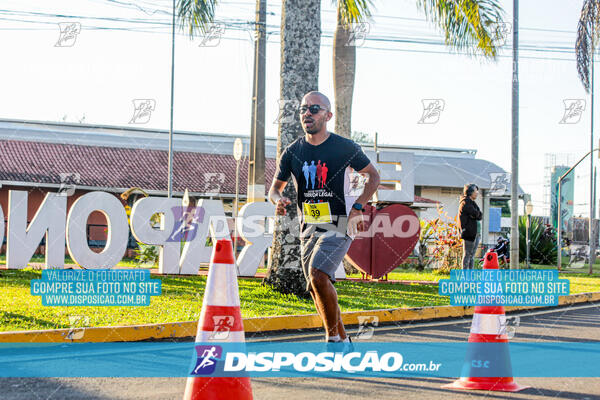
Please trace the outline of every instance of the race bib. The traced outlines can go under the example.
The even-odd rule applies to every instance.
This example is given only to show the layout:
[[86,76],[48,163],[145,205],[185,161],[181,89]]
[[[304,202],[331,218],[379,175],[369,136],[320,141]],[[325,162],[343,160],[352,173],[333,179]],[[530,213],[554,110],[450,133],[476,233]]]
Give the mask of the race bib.
[[331,223],[332,221],[331,215],[330,206],[328,202],[316,203],[308,203],[304,202],[303,205],[303,209],[304,221],[309,224]]

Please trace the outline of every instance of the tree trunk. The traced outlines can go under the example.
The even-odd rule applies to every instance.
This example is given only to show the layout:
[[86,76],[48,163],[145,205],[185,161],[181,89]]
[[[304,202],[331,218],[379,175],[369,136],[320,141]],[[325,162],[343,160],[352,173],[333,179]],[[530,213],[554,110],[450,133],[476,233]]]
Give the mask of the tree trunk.
[[351,137],[351,120],[353,93],[355,80],[356,49],[352,33],[352,26],[346,26],[342,23],[340,11],[340,0],[338,0],[338,6],[336,28],[334,35],[333,64],[335,107],[334,115],[335,117],[335,132],[340,135],[349,138]]
[[[300,122],[298,109],[302,98],[307,92],[318,89],[319,58],[321,30],[320,25],[321,0],[283,0],[282,7],[281,36],[281,58],[280,101],[279,130],[277,146],[277,163],[283,150],[291,143],[304,134]],[[296,191],[291,178],[284,191],[284,196],[289,197],[292,203],[287,209],[287,216],[276,218],[274,237],[267,275],[263,281],[283,293],[291,293],[301,296],[305,296],[306,281],[303,275],[300,262],[299,224]]]
[[[355,70],[356,48],[351,40],[351,26],[345,26],[342,22],[340,10],[340,0],[338,0],[336,27],[334,34],[333,61],[334,94],[335,108],[334,112],[335,120],[335,133],[351,139],[351,120],[353,93],[355,78]],[[358,272],[358,270],[348,261],[344,258],[343,262],[345,270],[347,274]]]

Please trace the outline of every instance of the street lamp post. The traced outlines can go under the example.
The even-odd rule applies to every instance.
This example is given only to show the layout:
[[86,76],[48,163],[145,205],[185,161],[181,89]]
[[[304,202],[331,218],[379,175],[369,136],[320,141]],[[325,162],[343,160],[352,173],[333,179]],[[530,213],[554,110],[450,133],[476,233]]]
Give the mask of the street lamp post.
[[174,68],[175,54],[174,56],[175,48],[175,29],[176,7],[176,1],[173,0],[172,5],[172,44],[171,48],[172,52],[171,56],[171,72],[170,103],[170,123],[168,147],[168,184],[167,193],[169,198],[172,198],[173,186],[173,121],[174,99]]
[[511,164],[511,232],[510,269],[517,269],[519,266],[519,242],[518,219],[518,203],[519,161],[519,73],[518,69],[519,31],[519,0],[513,0],[513,59],[512,82],[512,117]]
[[526,264],[527,268],[531,268],[530,263],[530,237],[529,233],[530,227],[530,220],[533,209],[533,204],[529,201],[528,201],[525,208],[526,208],[527,221],[526,228]]

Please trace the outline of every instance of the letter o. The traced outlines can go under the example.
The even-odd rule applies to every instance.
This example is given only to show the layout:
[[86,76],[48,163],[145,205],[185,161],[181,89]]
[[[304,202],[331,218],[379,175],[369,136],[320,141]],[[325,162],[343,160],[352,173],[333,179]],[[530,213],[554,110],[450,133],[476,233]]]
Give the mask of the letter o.
[[[397,237],[411,237],[416,235],[420,228],[420,223],[418,218],[414,215],[402,215],[394,219],[392,226],[393,231]],[[408,222],[408,229],[404,230],[403,228],[406,222]]]
[[[380,359],[380,366],[382,371],[390,372],[397,371],[401,366],[403,362],[403,358],[402,355],[396,352],[389,352],[384,354]],[[392,364],[389,363],[390,359],[392,360]]]
[[[67,227],[66,234],[68,251],[72,258],[81,266],[88,269],[112,268],[122,259],[127,246],[129,229],[126,213],[122,204],[114,195],[104,192],[90,192],[77,199],[70,208],[67,219]],[[107,244],[101,253],[95,253],[89,247],[87,241],[87,221],[90,214],[95,211],[99,211],[103,213],[107,221],[108,229]]]
[[[308,371],[313,370],[316,364],[316,358],[314,354],[307,352],[296,354],[293,366],[296,371],[304,372]],[[303,359],[306,359],[307,361],[306,365],[303,365]]]

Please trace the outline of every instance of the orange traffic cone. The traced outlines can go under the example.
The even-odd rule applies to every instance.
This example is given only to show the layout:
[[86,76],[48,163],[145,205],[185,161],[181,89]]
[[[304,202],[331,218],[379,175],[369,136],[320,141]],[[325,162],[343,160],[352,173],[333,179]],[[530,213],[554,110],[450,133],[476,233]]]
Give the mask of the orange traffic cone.
[[[469,343],[466,357],[462,372],[462,377],[450,384],[443,385],[442,388],[473,390],[483,390],[513,392],[520,391],[530,387],[517,384],[513,379],[508,343],[508,337],[506,333],[506,318],[503,306],[476,306],[474,312],[468,343]],[[489,252],[485,255],[483,269],[498,269],[497,253]],[[481,371],[485,368],[490,369],[502,377],[492,377],[472,376],[474,371],[476,375],[482,375],[475,372]],[[498,343],[490,352],[490,346],[480,343]]]
[[[223,239],[217,241],[214,247],[207,280],[202,309],[197,330],[196,342],[245,342],[241,313],[236,270],[231,240]],[[253,400],[250,377],[209,377],[215,368],[216,361],[210,357],[221,358],[219,346],[196,346],[198,361],[191,374],[195,377],[188,377],[184,396],[184,400],[227,400],[232,399]]]

